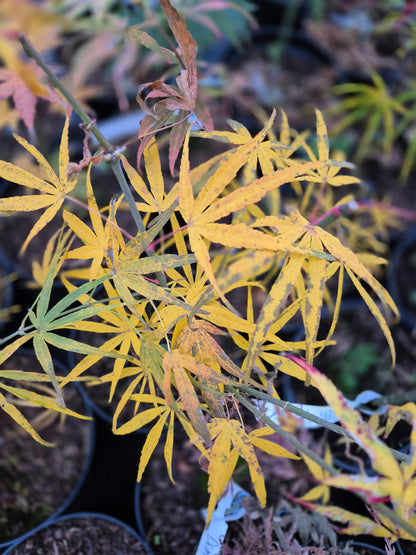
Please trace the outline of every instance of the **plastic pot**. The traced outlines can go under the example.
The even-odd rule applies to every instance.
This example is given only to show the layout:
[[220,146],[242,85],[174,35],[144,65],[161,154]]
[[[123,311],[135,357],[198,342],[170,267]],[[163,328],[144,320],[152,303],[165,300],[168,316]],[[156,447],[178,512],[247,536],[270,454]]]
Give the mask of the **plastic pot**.
[[104,553],[108,555],[115,555],[121,553],[132,555],[144,555],[152,553],[143,538],[132,528],[115,518],[99,513],[89,513],[85,512],[69,514],[55,519],[43,525],[10,546],[4,553],[14,555],[33,553],[58,553],[62,555],[73,553]]
[[392,296],[398,307],[403,325],[413,331],[416,327],[416,227],[412,227],[399,241],[394,248],[392,253],[389,272],[387,280],[388,289]]
[[[43,439],[57,443],[57,447],[46,447],[39,444],[25,432],[20,433],[13,431],[8,435],[7,431],[13,423],[9,416],[2,412],[0,416],[5,422],[1,428],[0,441],[0,453],[3,445],[4,453],[1,457],[2,463],[0,467],[0,496],[5,514],[9,518],[9,522],[3,522],[2,537],[0,535],[0,550],[28,535],[36,528],[50,522],[65,511],[77,496],[86,478],[93,454],[95,442],[95,430],[94,421],[81,421],[72,417],[66,417],[63,426],[64,433],[55,430],[55,426],[61,426],[60,422],[41,429],[40,434]],[[64,389],[69,407],[82,414],[93,416],[83,390],[77,383]],[[36,361],[27,358],[28,370],[37,370]],[[54,362],[56,370],[63,373],[68,371],[58,362]],[[30,356],[34,356],[32,352],[23,350],[16,355]],[[19,369],[24,369],[23,363],[19,362]],[[78,422],[85,425],[79,429]],[[83,453],[83,457],[79,458],[78,452]],[[33,417],[25,412],[25,416]]]
[[14,299],[14,286],[13,281],[10,277],[14,270],[13,265],[4,252],[0,250],[0,332],[3,332],[7,325],[8,317],[8,312],[12,307]]
[[141,483],[137,482],[135,487],[134,496],[134,509],[136,525],[138,530],[142,537],[146,537],[146,534],[142,519],[141,512],[140,503],[141,487]]

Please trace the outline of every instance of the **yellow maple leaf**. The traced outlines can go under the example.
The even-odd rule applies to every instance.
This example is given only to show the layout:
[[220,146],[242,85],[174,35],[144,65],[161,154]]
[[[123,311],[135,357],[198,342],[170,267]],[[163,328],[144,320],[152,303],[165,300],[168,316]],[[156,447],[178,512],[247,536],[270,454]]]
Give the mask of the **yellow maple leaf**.
[[256,456],[254,446],[274,456],[296,459],[300,458],[279,445],[271,441],[262,438],[275,432],[266,426],[247,433],[240,421],[221,418],[214,418],[208,425],[209,432],[214,443],[208,455],[209,460],[208,475],[208,490],[210,494],[207,513],[207,524],[209,524],[216,505],[233,474],[239,455],[248,463],[251,480],[260,503],[264,507],[266,503],[266,494],[264,478]]
[[[82,241],[84,245],[70,251],[66,254],[66,258],[81,260],[92,259],[89,271],[89,279],[92,280],[103,275],[102,262],[107,259],[107,267],[111,268],[110,249],[110,236],[117,245],[124,245],[122,235],[111,212],[109,219],[108,217],[104,225],[103,218],[97,204],[93,191],[90,176],[92,164],[90,164],[87,174],[86,185],[89,212],[92,228],[87,226],[82,220],[70,212],[65,210],[63,213],[63,219],[69,227]],[[73,277],[81,277],[76,270],[72,270],[70,274]],[[114,206],[114,213],[121,201],[121,196]]]
[[40,152],[21,137],[15,136],[16,140],[34,157],[45,172],[46,179],[40,178],[8,162],[0,161],[0,177],[26,187],[37,190],[41,194],[0,198],[0,213],[27,211],[35,211],[46,207],[45,211],[32,228],[23,244],[21,251],[24,252],[32,239],[54,218],[66,199],[69,192],[75,188],[76,177],[67,178],[67,170],[69,161],[68,144],[68,134],[69,118],[67,117],[63,129],[59,153],[59,175],[56,175],[53,169]]
[[227,484],[231,478],[239,457],[240,456],[246,460],[249,466],[250,475],[257,495],[263,508],[266,502],[266,492],[263,474],[260,467],[252,444],[248,435],[239,421],[220,418],[215,418],[208,425],[211,437],[215,441],[210,451],[209,457],[208,478],[208,490],[210,494],[207,513],[207,524],[209,523],[216,505],[223,493]]
[[324,253],[313,253],[309,250],[292,245],[288,240],[284,246],[275,236],[242,224],[229,225],[215,222],[250,205],[258,202],[270,192],[284,184],[306,175],[306,171],[329,165],[330,161],[323,161],[299,162],[293,166],[278,170],[262,177],[245,186],[234,190],[220,197],[239,171],[248,161],[265,137],[271,125],[274,115],[272,116],[263,129],[252,139],[228,153],[220,159],[219,165],[210,172],[196,198],[194,198],[193,180],[199,173],[192,174],[189,170],[189,132],[185,139],[182,156],[178,186],[178,195],[179,209],[186,223],[191,248],[218,295],[226,302],[224,295],[219,286],[211,264],[208,242],[214,242],[233,248],[259,249],[279,252],[285,249],[290,252],[297,252],[303,255],[309,254],[324,258],[329,257]]
[[[351,408],[342,395],[328,378],[313,367],[308,366],[307,371],[311,377],[313,383],[319,390],[337,416],[342,425],[351,433],[355,441],[368,455],[372,462],[373,469],[377,472],[376,476],[368,476],[364,474],[350,475],[340,474],[323,478],[322,483],[330,486],[337,487],[359,492],[371,503],[391,501],[398,515],[408,522],[414,515],[416,507],[415,502],[416,481],[413,477],[416,465],[416,459],[414,453],[414,446],[411,460],[409,464],[404,463],[400,465],[387,445],[378,438],[368,423],[363,420],[359,412]],[[409,413],[413,420],[416,414],[416,408],[413,404],[409,403],[403,407],[397,407],[390,412],[391,418],[400,413]],[[416,442],[416,434],[413,427],[411,440]]]

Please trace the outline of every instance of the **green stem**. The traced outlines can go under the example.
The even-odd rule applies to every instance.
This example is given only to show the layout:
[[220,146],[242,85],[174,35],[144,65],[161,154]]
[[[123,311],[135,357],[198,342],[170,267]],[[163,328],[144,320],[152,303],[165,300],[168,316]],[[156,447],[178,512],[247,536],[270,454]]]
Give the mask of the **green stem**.
[[133,218],[136,224],[137,228],[140,233],[145,233],[145,228],[141,216],[136,206],[132,193],[122,170],[119,157],[111,156],[109,163],[117,179],[125,199],[128,204]]
[[[340,435],[355,441],[355,437],[346,429],[334,423],[329,422],[290,403],[276,398],[266,393],[257,390],[248,386],[238,384],[236,387],[251,396],[256,397],[267,402],[271,403],[300,417],[315,423],[320,426]],[[410,456],[393,449],[389,449],[398,461],[399,460],[409,464],[411,460]]]
[[22,34],[18,39],[27,55],[35,60],[45,73],[53,84],[72,107],[82,121],[96,138],[100,145],[104,148],[106,152],[112,152],[116,149],[103,135],[98,128],[96,124],[79,104],[73,96],[72,94],[63,84],[52,71],[40,55],[35,49],[29,40]]
[[333,467],[307,447],[301,443],[290,433],[284,430],[268,417],[259,410],[243,396],[237,392],[235,388],[231,386],[226,386],[227,390],[231,392],[236,399],[251,412],[258,419],[278,433],[282,438],[293,446],[296,450],[310,458],[330,475],[334,476],[340,473]]
[[376,510],[388,519],[397,526],[401,528],[405,531],[415,539],[416,539],[416,529],[412,526],[405,520],[401,517],[392,509],[386,505],[381,503],[377,503],[372,505],[374,508]]
[[[266,393],[257,390],[248,386],[244,386],[239,384],[238,389],[243,391],[249,395],[256,397],[267,402],[269,402],[285,410],[287,410],[300,417],[308,420],[316,424],[321,427],[325,427],[334,432],[346,436],[350,433],[340,426],[329,422],[290,403],[274,397]],[[352,440],[354,436],[350,436]]]
[[34,330],[34,326],[31,324],[27,326],[22,328],[20,326],[18,330],[17,330],[6,337],[0,339],[0,345],[7,343],[17,337],[25,335],[29,332]]
[[345,216],[347,217],[357,210],[359,206],[355,200],[348,202],[334,207],[319,218],[313,221],[311,225],[319,226],[324,228],[341,216]]
[[387,395],[381,397],[373,400],[372,403],[376,406],[380,406],[384,404],[395,405],[401,405],[408,402],[416,402],[416,389],[412,389],[412,390],[399,393],[394,393]]

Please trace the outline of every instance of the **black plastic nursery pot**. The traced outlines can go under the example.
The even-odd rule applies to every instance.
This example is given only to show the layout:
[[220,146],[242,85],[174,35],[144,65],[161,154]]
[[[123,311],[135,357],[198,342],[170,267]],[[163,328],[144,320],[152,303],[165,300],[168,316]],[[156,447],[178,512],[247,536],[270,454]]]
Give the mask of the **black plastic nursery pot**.
[[13,281],[14,277],[14,266],[4,252],[0,249],[0,332],[3,333],[6,327],[11,315],[12,306],[14,301],[14,286]]
[[416,227],[411,227],[397,243],[392,253],[388,278],[388,289],[395,301],[400,313],[401,321],[406,328],[411,331],[416,329]]
[[129,555],[150,555],[151,551],[141,536],[132,528],[119,520],[104,514],[83,512],[65,515],[39,527],[31,534],[11,545],[4,553],[12,555],[27,555],[35,553],[41,555],[48,555],[54,553],[65,555],[83,553],[114,555],[124,554]]
[[[37,527],[52,520],[64,512],[77,496],[85,480],[91,462],[94,449],[95,433],[94,421],[68,417],[62,418],[56,413],[42,413],[45,419],[43,425],[39,423],[35,425],[34,418],[39,415],[39,408],[18,406],[27,419],[32,422],[42,439],[55,444],[55,447],[47,447],[37,442],[26,432],[20,429],[5,412],[0,411],[0,550],[30,533]],[[63,393],[67,406],[78,413],[92,417],[92,413],[86,401],[85,395],[79,384],[66,386]],[[4,364],[3,369],[15,369],[31,371],[41,371],[32,351],[24,351],[12,357]],[[68,371],[60,363],[55,361],[55,368],[64,373]]]

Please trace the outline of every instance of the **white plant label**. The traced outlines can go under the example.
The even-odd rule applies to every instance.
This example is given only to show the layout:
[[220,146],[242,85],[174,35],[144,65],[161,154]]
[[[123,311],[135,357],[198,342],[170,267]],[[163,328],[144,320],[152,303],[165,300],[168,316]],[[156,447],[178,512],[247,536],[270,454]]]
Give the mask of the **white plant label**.
[[[336,423],[339,419],[329,405],[314,405],[294,403],[290,403],[291,405],[301,409],[330,423]],[[252,402],[257,408],[261,409],[264,414],[275,422],[280,425],[280,418],[283,414],[282,409],[271,403],[265,403],[257,399],[252,399]],[[345,400],[351,408],[355,408],[361,405],[364,405],[382,396],[378,393],[371,390],[362,391],[354,400]],[[320,427],[317,423],[311,421],[306,418],[297,417],[302,421],[305,428],[312,429]],[[360,411],[366,414],[372,414],[376,412],[383,412],[387,409],[384,405],[376,410],[372,410],[364,408]]]
[[[241,518],[244,514],[245,510],[242,502],[243,498],[250,495],[234,482],[231,482],[225,495],[219,501],[216,508],[213,513],[211,521],[207,529],[203,532],[195,555],[220,555],[221,546],[226,534],[228,527],[227,522]],[[206,518],[206,509],[202,512]]]

